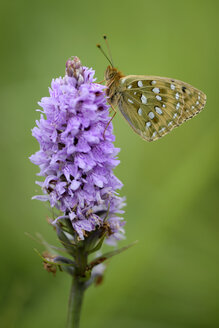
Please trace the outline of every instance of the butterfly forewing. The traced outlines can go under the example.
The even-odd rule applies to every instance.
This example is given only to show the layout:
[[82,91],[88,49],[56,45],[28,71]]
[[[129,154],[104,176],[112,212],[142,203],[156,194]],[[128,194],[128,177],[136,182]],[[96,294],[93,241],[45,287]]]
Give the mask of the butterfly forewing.
[[180,81],[167,78],[151,76],[139,76],[131,75],[120,79],[120,84],[121,96],[118,105],[121,112],[125,118],[136,132],[143,138],[149,141],[153,141],[161,137],[186,120],[197,114],[204,106],[206,99],[205,95],[200,91],[187,84]]

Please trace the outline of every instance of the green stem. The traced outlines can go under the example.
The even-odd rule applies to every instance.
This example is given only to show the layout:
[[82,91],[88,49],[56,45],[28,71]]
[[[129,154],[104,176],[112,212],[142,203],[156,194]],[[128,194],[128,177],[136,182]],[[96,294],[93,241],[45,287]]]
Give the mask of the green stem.
[[67,328],[79,328],[81,310],[83,299],[84,289],[85,291],[84,283],[79,281],[80,277],[74,276],[73,278],[71,290],[69,298],[68,313],[67,324]]

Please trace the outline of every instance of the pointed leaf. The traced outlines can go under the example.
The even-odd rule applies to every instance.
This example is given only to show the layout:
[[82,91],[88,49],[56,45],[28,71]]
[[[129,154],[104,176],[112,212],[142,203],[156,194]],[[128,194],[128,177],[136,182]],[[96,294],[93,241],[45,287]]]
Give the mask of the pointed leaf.
[[94,248],[89,251],[88,250],[88,254],[94,253],[94,252],[98,251],[101,247],[106,236],[106,233],[104,233],[102,237],[101,237],[99,242],[98,243]]
[[59,239],[70,255],[74,256],[75,252],[75,245],[70,241],[66,235],[62,230],[58,224],[56,224],[56,228],[57,234]]
[[[63,248],[58,247],[50,244],[45,241],[43,237],[39,234],[37,233],[36,235],[39,239],[36,238],[29,233],[27,232],[25,232],[26,237],[27,236],[34,241],[42,245],[51,253],[53,253],[53,250],[55,250],[59,252],[65,252],[67,251]],[[54,255],[56,254],[55,252]]]
[[138,241],[136,241],[126,246],[121,248],[104,254],[99,257],[98,257],[91,262],[88,266],[88,270],[89,268],[90,270],[95,266],[114,256],[121,253],[122,252],[126,250],[135,245]]
[[57,260],[55,261],[55,259],[59,258],[63,258],[61,257],[57,257],[52,260],[52,261],[41,255],[41,254],[35,247],[34,250],[39,256],[43,261],[44,262],[45,262],[52,265],[61,266],[59,265],[64,266],[62,265],[69,266],[73,266],[74,264],[74,262],[69,259],[65,259],[70,261],[66,262],[68,261],[64,262],[63,260]]

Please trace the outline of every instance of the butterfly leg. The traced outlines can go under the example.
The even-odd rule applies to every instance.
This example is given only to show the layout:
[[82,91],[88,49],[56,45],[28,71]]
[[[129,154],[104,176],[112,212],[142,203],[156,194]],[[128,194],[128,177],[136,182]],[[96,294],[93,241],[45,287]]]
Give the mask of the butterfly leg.
[[109,121],[106,126],[104,130],[103,136],[105,140],[105,133],[109,125],[112,121],[117,113],[116,109],[111,105],[112,110],[113,108],[114,113]]
[[117,111],[111,103],[111,109],[113,109],[114,113],[114,117],[116,112],[117,114]]
[[96,83],[101,84],[105,82],[105,79],[99,82]]

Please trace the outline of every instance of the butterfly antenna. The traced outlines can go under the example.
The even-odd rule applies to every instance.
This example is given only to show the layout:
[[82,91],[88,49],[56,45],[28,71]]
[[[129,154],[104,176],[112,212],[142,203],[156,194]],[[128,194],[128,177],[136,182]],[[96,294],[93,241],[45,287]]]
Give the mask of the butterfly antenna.
[[103,54],[106,59],[108,60],[112,67],[113,67],[113,63],[112,62],[106,54],[104,50],[102,48],[100,44],[97,44],[97,46]]
[[106,45],[108,50],[109,56],[112,64],[112,68],[114,66],[113,63],[111,51],[109,45],[108,40],[106,35],[103,36],[103,37],[106,43]]

